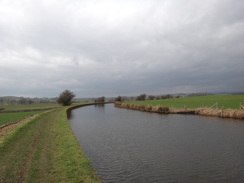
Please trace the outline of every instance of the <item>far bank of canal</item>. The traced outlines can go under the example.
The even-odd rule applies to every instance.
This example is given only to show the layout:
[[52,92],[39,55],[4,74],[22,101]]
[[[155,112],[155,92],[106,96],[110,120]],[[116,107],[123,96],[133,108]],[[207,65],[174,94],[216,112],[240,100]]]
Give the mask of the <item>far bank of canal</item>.
[[214,117],[209,117],[190,115],[166,115],[115,108],[112,103],[104,105],[86,106],[72,110],[69,121],[72,129],[86,155],[90,160],[94,168],[104,183],[109,182],[176,182],[244,182],[244,125],[243,120],[225,119]]

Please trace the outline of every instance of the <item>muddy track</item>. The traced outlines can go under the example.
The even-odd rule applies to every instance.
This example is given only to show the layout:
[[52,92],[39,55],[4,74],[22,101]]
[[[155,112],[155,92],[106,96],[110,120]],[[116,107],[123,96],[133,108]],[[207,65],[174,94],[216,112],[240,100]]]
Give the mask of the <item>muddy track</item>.
[[29,150],[28,151],[23,164],[19,174],[19,178],[18,183],[22,183],[25,182],[26,178],[28,175],[29,170],[31,165],[34,154],[37,147],[40,135],[42,131],[46,125],[47,124],[46,122],[42,122],[42,123],[38,129],[35,133],[32,143]]
[[23,118],[20,120],[10,123],[6,125],[2,125],[0,128],[0,140],[12,132],[16,129],[29,122],[33,119],[37,117],[39,115],[37,114],[33,115],[32,115],[25,118]]
[[2,129],[15,124],[18,123],[19,123],[25,120],[29,119],[34,116],[36,116],[36,114],[28,116],[27,116],[16,121],[8,123],[4,125],[0,126],[0,129]]

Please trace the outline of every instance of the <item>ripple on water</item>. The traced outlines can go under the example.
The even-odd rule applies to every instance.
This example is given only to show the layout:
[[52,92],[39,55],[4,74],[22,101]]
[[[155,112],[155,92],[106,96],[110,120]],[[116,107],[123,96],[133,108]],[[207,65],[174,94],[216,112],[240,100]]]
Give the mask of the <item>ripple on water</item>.
[[146,183],[151,182],[215,182],[244,182],[244,125],[243,121],[235,120],[230,122],[226,119],[196,116],[176,115],[163,115],[140,112],[114,108],[112,105],[106,105],[103,110],[94,108],[93,106],[85,107],[71,111],[74,115],[70,123],[73,130],[80,144],[104,183],[113,182],[134,182]]

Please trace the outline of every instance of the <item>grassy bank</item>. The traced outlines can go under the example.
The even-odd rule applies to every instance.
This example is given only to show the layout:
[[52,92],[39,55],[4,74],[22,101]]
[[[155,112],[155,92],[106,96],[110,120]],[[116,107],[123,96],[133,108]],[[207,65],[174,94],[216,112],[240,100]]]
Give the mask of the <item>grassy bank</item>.
[[[148,112],[152,112],[168,114],[194,114],[207,116],[211,116],[227,118],[244,119],[244,111],[243,107],[244,103],[244,95],[214,95],[212,96],[191,97],[183,98],[167,99],[161,100],[157,100],[137,101],[122,103],[115,103],[116,107],[136,110]],[[242,108],[240,109],[241,104]]]
[[37,117],[15,131],[15,132],[8,136],[0,146],[0,182],[68,182],[100,182],[97,176],[91,166],[89,161],[85,156],[78,143],[71,129],[67,120],[66,111],[69,107],[60,107],[57,109],[42,113]]
[[179,98],[169,99],[157,100],[139,101],[127,102],[131,104],[142,105],[150,105],[155,106],[160,105],[171,108],[178,108],[176,109],[183,108],[187,108],[194,109],[204,107],[210,107],[216,103],[218,103],[218,108],[228,109],[239,109],[240,103],[241,101],[244,106],[244,95],[213,95],[209,96],[205,96],[191,97]]

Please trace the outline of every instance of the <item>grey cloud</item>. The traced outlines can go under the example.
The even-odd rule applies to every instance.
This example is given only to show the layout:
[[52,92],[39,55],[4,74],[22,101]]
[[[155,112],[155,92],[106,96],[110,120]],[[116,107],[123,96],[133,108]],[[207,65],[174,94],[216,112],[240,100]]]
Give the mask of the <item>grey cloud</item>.
[[106,95],[129,95],[143,93],[161,93],[215,91],[244,91],[244,86],[241,82],[244,77],[243,70],[244,44],[244,17],[242,11],[244,7],[244,2],[237,0],[198,1],[192,0],[186,4],[183,0],[172,1],[168,0],[162,1],[112,1],[108,0],[96,1],[64,1],[40,1],[35,3],[24,1],[0,2],[0,80],[1,88],[0,95],[21,95],[54,96],[62,90],[67,88],[75,91],[79,97]]

